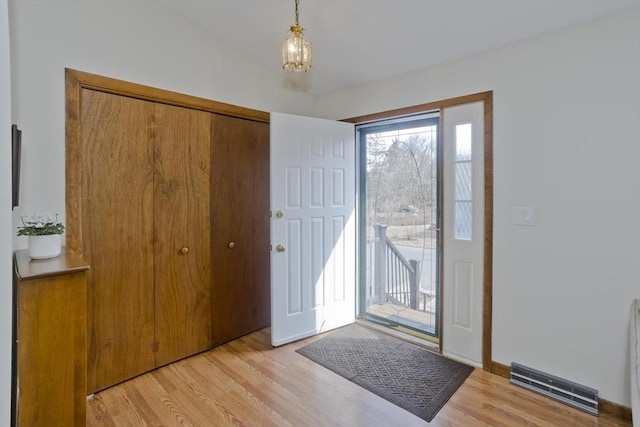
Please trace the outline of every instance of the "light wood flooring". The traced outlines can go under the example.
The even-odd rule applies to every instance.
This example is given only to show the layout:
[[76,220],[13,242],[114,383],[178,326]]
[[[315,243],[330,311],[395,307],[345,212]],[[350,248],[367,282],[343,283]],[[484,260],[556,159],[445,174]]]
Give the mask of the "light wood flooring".
[[296,353],[296,349],[320,337],[315,337],[277,348],[270,347],[270,329],[265,329],[201,354],[166,366],[96,394],[87,404],[87,426],[94,426],[297,426],[437,426],[596,426],[603,427],[632,425],[605,415],[594,417],[508,383],[507,379],[476,369],[433,420],[428,423]]

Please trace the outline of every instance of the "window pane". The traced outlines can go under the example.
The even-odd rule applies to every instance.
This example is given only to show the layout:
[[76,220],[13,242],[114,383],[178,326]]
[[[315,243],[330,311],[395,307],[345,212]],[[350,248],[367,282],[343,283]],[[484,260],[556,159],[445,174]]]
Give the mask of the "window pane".
[[454,195],[455,222],[454,227],[454,238],[462,240],[471,240],[473,219],[472,190],[473,183],[472,176],[472,126],[470,122],[463,124],[459,124],[455,126]]
[[461,240],[471,240],[472,234],[472,203],[467,201],[455,201],[455,238]]
[[471,162],[464,162],[455,164],[455,185],[454,200],[461,200],[470,201],[472,198],[472,187],[471,166]]
[[455,161],[466,161],[471,160],[472,148],[471,140],[472,142],[471,134],[472,128],[471,123],[462,124],[456,125],[455,130],[455,134],[456,148],[455,146],[456,157]]

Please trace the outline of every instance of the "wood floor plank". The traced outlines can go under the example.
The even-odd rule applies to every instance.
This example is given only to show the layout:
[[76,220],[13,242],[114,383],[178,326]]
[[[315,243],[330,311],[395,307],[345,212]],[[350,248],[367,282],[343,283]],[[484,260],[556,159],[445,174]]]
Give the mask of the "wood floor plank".
[[628,426],[632,424],[605,415],[595,417],[510,384],[507,379],[476,369],[431,422],[427,423],[412,414],[369,392],[295,352],[299,348],[321,337],[314,337],[277,348],[270,346],[270,329],[264,329],[214,349],[161,368],[98,393],[87,404],[87,426],[198,426],[275,426],[279,427],[332,426],[429,426],[433,427],[456,426],[530,426],[534,427],[561,426],[586,426],[603,427]]

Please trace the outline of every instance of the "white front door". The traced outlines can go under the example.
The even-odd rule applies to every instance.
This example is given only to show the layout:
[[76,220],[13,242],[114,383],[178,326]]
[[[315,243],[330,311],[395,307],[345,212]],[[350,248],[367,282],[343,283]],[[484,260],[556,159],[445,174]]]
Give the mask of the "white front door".
[[355,153],[355,137],[353,124],[278,113],[272,113],[270,122],[271,168],[271,311],[272,345],[277,346],[351,323],[355,320],[356,274]]
[[443,146],[444,217],[442,226],[444,251],[443,258],[443,354],[482,367],[483,317],[482,309],[483,287],[484,208],[484,102],[477,102],[443,109],[442,122],[444,139]]

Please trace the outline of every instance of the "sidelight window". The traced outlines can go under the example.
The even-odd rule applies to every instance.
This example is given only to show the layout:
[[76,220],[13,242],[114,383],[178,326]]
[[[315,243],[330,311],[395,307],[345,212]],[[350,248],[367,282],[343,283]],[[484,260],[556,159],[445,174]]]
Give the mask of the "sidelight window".
[[454,133],[455,139],[454,182],[455,186],[454,195],[454,206],[455,210],[454,223],[454,233],[455,239],[462,240],[472,240],[472,220],[473,216],[472,187],[473,183],[472,172],[472,123],[456,124]]

